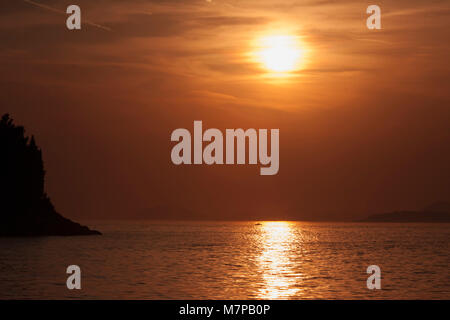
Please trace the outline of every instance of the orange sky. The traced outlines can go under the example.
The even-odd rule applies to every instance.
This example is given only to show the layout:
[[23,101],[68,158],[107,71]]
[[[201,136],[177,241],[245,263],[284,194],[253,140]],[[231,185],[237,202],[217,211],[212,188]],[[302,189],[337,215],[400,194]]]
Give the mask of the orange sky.
[[[346,219],[386,210],[419,208],[436,200],[450,200],[450,156],[449,31],[450,5],[448,1],[378,1],[374,3],[354,0],[332,1],[325,0],[177,1],[149,0],[111,1],[78,1],[83,18],[111,29],[110,31],[83,23],[81,31],[68,31],[65,26],[66,15],[56,11],[64,11],[71,1],[33,1],[57,9],[53,11],[24,1],[8,0],[2,2],[0,13],[0,81],[1,113],[8,112],[32,134],[43,149],[47,175],[47,190],[60,212],[72,218],[132,217],[146,208],[168,204],[188,209],[209,218],[302,219]],[[170,160],[170,133],[177,128],[192,128],[193,120],[202,120],[205,128],[280,128],[280,171],[276,177],[259,176],[259,166],[174,166]],[[301,69],[281,78],[272,77],[251,55],[257,39],[274,33],[292,35],[301,41],[305,54]],[[378,4],[382,11],[382,30],[368,30],[365,23],[368,4]]]

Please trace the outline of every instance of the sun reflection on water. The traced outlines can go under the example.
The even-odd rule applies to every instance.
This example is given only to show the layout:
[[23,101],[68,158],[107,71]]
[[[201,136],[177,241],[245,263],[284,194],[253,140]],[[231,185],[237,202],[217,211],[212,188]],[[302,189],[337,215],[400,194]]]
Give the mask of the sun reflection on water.
[[262,248],[262,252],[258,260],[265,286],[259,290],[259,297],[263,299],[285,299],[296,295],[300,289],[296,284],[302,275],[295,272],[292,267],[293,263],[291,259],[295,253],[295,237],[293,223],[289,222],[263,222],[261,226]]

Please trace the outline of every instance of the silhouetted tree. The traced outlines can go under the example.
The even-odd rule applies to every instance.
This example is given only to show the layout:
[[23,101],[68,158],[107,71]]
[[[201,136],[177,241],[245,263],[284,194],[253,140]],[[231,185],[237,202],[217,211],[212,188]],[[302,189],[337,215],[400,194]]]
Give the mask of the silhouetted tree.
[[1,153],[0,162],[1,177],[0,182],[0,202],[3,213],[12,218],[26,214],[36,206],[45,197],[44,190],[44,173],[41,151],[36,145],[34,138],[25,136],[25,129],[21,126],[16,126],[8,114],[2,116],[0,123],[0,149]]

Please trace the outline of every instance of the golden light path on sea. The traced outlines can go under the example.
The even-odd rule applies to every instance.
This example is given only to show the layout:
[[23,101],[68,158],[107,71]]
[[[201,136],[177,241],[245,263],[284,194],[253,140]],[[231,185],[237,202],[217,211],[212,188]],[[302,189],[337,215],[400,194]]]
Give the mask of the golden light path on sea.
[[293,223],[281,221],[274,222],[262,222],[262,241],[261,245],[263,249],[258,261],[265,285],[264,287],[259,290],[259,297],[263,299],[285,299],[296,295],[300,289],[296,284],[302,275],[295,272],[292,268],[292,263],[291,258],[295,251],[295,236],[293,230]]

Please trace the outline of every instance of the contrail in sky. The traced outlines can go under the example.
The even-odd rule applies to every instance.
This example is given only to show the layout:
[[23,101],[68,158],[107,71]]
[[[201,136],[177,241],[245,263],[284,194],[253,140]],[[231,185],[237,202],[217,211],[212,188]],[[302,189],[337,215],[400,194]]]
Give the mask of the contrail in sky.
[[[29,0],[22,0],[25,2],[32,5],[51,11],[61,14],[67,15],[65,14],[67,14],[65,11],[54,8],[46,5]],[[85,20],[83,20],[83,23],[108,31],[113,31],[108,27],[104,26]]]

